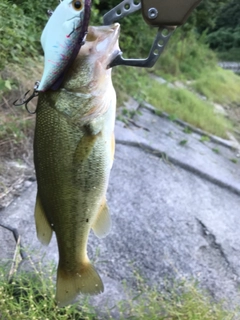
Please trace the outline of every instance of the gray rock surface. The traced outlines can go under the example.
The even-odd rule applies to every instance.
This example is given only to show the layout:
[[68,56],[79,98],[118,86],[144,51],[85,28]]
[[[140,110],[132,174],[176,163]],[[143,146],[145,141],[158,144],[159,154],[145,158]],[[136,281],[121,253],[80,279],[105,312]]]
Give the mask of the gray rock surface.
[[[118,301],[126,297],[121,282],[126,279],[129,288],[134,288],[137,283],[133,272],[137,270],[150,285],[157,285],[160,289],[164,288],[166,280],[196,279],[201,287],[207,288],[216,299],[227,299],[229,305],[240,303],[239,283],[240,271],[240,222],[239,218],[240,198],[240,176],[239,163],[234,163],[230,160],[236,158],[236,151],[226,145],[211,141],[201,142],[199,133],[185,133],[182,126],[156,115],[146,108],[141,108],[141,115],[135,115],[127,129],[119,121],[116,126],[116,153],[108,190],[108,201],[112,214],[112,232],[104,239],[98,239],[91,233],[88,247],[88,251],[105,283],[105,293],[92,299],[92,304],[103,312],[105,305],[112,307]],[[41,259],[45,254],[44,261],[53,260],[57,263],[58,257],[55,238],[47,248],[41,246],[36,237],[33,215],[36,190],[36,184],[32,183],[28,189],[7,208],[0,212],[0,223],[10,225],[18,230],[25,248],[34,260]],[[0,259],[10,258],[9,253],[12,249],[12,241],[4,228],[0,228]],[[180,142],[184,140],[188,140],[184,145]]]
[[224,62],[219,62],[218,65],[222,68],[228,70],[230,70],[236,73],[240,73],[240,63],[238,62],[224,61],[226,62],[222,61]]

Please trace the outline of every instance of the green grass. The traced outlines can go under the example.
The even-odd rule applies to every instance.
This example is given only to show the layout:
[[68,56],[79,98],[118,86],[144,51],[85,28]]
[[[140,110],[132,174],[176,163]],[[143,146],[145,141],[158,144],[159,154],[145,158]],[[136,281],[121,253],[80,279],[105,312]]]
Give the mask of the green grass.
[[154,68],[154,72],[159,75],[169,79],[172,76],[178,79],[197,79],[201,73],[203,73],[205,69],[210,69],[215,67],[217,63],[217,59],[215,53],[209,49],[205,42],[206,35],[199,36],[194,29],[185,32],[183,28],[178,28],[173,34],[160,58]]
[[199,78],[191,85],[196,91],[205,96],[210,100],[222,104],[240,104],[240,77],[236,75],[230,71],[220,69],[222,68],[218,68],[213,70],[209,70],[205,73],[201,74]]
[[[148,73],[144,70],[119,68],[113,77],[117,91],[122,96],[121,91],[126,92],[139,101],[146,101],[154,106],[159,112],[164,111],[171,115],[174,119],[178,118],[208,132],[221,137],[226,138],[226,130],[231,130],[231,123],[222,116],[215,114],[213,107],[208,103],[200,99],[193,93],[185,89],[173,89],[166,85],[167,84],[161,85],[155,80],[150,78]],[[121,98],[118,102],[122,103]]]
[[209,142],[210,140],[211,139],[207,136],[203,136],[205,135],[201,136],[200,140],[199,141],[204,143],[205,142]]
[[[20,273],[10,284],[7,280],[4,266],[0,268],[0,319],[5,320],[58,320],[62,319],[67,320],[102,320],[113,319],[111,315],[111,310],[106,310],[107,317],[99,316],[94,309],[89,303],[87,298],[81,296],[79,303],[63,308],[58,308],[54,300],[55,292],[55,288],[54,277],[56,273],[55,267],[51,266],[46,268],[39,264],[37,266],[32,264],[34,270],[30,273]],[[183,281],[173,286],[169,284],[167,289],[164,293],[150,287],[138,276],[137,279],[137,291],[131,291],[127,287],[127,299],[118,303],[113,309],[118,311],[121,320],[129,319],[134,320],[142,319],[147,320],[228,320],[237,319],[238,310],[226,311],[223,306],[224,302],[220,303],[213,302],[206,292],[200,291],[194,283]],[[104,305],[101,309],[104,310]]]
[[234,158],[233,158],[231,159],[230,160],[230,161],[236,164],[238,163],[238,160]]
[[213,302],[206,292],[201,291],[195,284],[191,283],[182,282],[170,290],[168,294],[160,293],[155,289],[149,288],[148,286],[144,285],[134,300],[128,301],[130,305],[127,310],[124,307],[124,302],[120,310],[122,314],[121,320],[126,319],[136,320],[140,319],[149,320],[230,320],[237,319],[238,310],[230,311],[225,310],[222,303],[217,303]]
[[230,123],[226,119],[219,115],[216,115],[212,106],[204,101],[203,101],[198,98],[192,93],[184,89],[172,89],[167,87],[166,85],[160,86],[156,83],[153,83],[149,91],[149,96],[147,99],[148,102],[155,106],[158,110],[167,112],[167,113],[175,115],[176,117],[197,127],[218,136],[226,137],[226,130],[231,128]]
[[81,310],[76,304],[63,308],[58,308],[54,300],[55,292],[55,285],[53,279],[56,273],[55,268],[49,266],[47,274],[46,276],[46,269],[40,265],[36,266],[32,264],[34,268],[33,273],[22,273],[15,278],[11,283],[7,281],[4,267],[0,267],[0,320],[10,320],[14,319],[21,320],[58,320],[62,319],[67,320],[74,320],[95,319],[95,313],[92,307],[87,302],[86,298],[82,298]]
[[188,142],[188,140],[186,139],[182,140],[178,143],[182,146],[183,146],[187,144]]

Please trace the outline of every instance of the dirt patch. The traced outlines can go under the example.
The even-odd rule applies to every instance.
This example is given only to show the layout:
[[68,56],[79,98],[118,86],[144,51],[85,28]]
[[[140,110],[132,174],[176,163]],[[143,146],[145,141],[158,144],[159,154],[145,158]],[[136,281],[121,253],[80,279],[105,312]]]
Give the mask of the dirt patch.
[[31,181],[35,180],[34,169],[33,165],[20,164],[14,161],[10,161],[6,159],[0,159],[1,163],[0,164],[0,209],[8,206],[16,196],[19,196],[25,189],[31,185]]
[[[229,118],[233,123],[236,130],[239,131],[239,135],[240,133],[240,105],[236,105],[232,107],[226,109]],[[237,137],[238,139],[239,141],[239,136]]]
[[18,112],[13,116],[10,109],[6,109],[1,106],[0,111],[0,209],[9,205],[15,196],[19,195],[22,190],[28,185],[27,181],[35,179],[33,160],[33,152],[32,148],[33,142],[34,118],[30,118],[27,116],[25,111]]
[[[31,83],[29,79],[27,80],[21,81],[19,87],[17,84],[23,77],[20,71],[16,69],[15,71],[5,71],[1,72],[2,79],[12,79],[12,90],[6,92],[1,95],[0,104],[0,209],[6,207],[11,203],[15,196],[17,196],[31,183],[28,181],[35,180],[35,175],[33,161],[33,140],[35,121],[35,115],[32,115],[27,112],[24,106],[17,107],[13,106],[13,102],[20,97],[27,91],[26,87],[29,87]],[[30,103],[30,108],[32,109],[36,107],[36,100]]]

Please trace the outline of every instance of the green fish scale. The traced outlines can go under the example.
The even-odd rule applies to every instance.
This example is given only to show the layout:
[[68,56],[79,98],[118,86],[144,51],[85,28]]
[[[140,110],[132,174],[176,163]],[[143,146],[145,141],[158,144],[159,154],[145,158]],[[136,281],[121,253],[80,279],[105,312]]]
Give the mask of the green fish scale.
[[[105,158],[105,142],[100,133],[96,135],[92,135],[89,131],[89,124],[85,125],[77,125],[71,122],[71,118],[58,111],[56,108],[49,105],[49,101],[53,103],[48,94],[40,94],[37,111],[36,125],[34,143],[34,157],[38,186],[38,193],[48,220],[56,233],[59,247],[60,257],[64,256],[67,262],[71,261],[74,255],[76,259],[79,253],[78,247],[82,247],[81,241],[87,241],[83,235],[89,232],[94,217],[99,209],[102,198],[105,193],[109,173],[110,169]],[[75,268],[72,264],[67,268]]]

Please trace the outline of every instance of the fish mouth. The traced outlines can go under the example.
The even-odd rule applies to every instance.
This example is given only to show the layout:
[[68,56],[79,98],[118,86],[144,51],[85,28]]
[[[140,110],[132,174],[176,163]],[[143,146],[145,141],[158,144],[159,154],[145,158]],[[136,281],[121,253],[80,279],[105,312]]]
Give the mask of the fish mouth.
[[80,51],[80,55],[84,56],[88,56],[92,59],[97,61],[101,64],[104,69],[109,69],[108,66],[113,59],[121,52],[120,50],[118,41],[120,32],[120,25],[117,23],[111,25],[105,26],[89,26],[85,44],[82,47]]
[[104,50],[105,54],[105,61],[102,61],[103,66],[107,69],[109,69],[109,65],[113,59],[114,59],[119,55],[121,51],[119,47],[119,41],[118,43],[120,32],[120,23],[116,23],[109,26],[102,26],[102,30],[106,30],[106,35],[98,38],[99,43],[96,47],[96,51],[100,51],[99,52]]
[[112,26],[113,33],[112,40],[112,51],[107,62],[107,69],[111,68],[109,66],[114,59],[119,55],[122,53],[122,52],[119,47],[119,43],[120,29],[120,24],[116,23],[113,25]]

